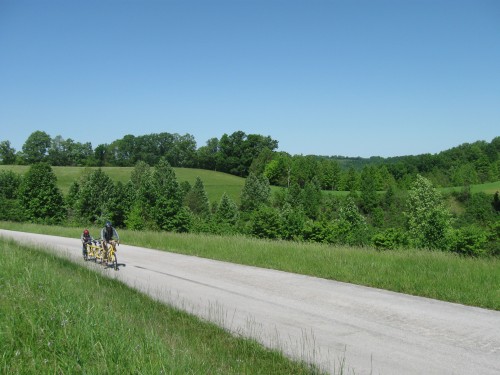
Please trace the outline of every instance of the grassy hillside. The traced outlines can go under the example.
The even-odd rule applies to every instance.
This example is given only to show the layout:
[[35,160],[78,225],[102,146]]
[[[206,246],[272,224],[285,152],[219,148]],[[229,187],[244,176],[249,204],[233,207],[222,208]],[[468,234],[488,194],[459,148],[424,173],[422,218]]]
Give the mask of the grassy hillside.
[[[245,182],[244,178],[239,177],[219,172],[200,169],[182,168],[174,168],[179,183],[186,181],[193,185],[197,177],[201,178],[204,184],[210,202],[218,202],[225,191],[237,204],[240,200],[240,194]],[[82,167],[52,167],[57,178],[59,187],[64,194],[67,193],[72,182],[79,179],[86,171],[97,169],[97,167],[88,168]],[[125,183],[129,180],[133,167],[102,167],[101,169],[113,180]],[[496,191],[500,191],[500,181],[496,182],[476,185],[471,185],[471,190],[473,193],[482,192],[493,195]],[[17,173],[23,174],[28,170],[29,166],[7,165],[0,165],[0,170],[11,170]],[[458,191],[462,190],[462,187],[452,187],[448,188],[438,188],[443,192]],[[342,192],[330,191],[326,193],[344,197],[349,192]],[[278,190],[278,187],[272,187],[272,190]]]
[[[204,183],[207,194],[211,202],[219,201],[224,191],[232,199],[236,202],[240,202],[240,196],[245,180],[242,178],[224,173],[199,169],[179,168],[174,168],[179,183],[186,181],[193,185],[197,177],[200,177]],[[82,167],[52,167],[58,181],[58,186],[65,195],[73,181],[78,180],[86,171],[98,169],[97,167],[88,168]],[[102,167],[101,169],[113,180],[125,183],[129,181],[133,167]],[[23,174],[28,170],[29,166],[8,165],[0,165],[0,170],[11,170],[17,173]]]
[[[471,192],[474,193],[483,192],[487,194],[493,194],[497,191],[499,191],[500,193],[500,181],[495,181],[497,182],[487,183],[483,184],[471,185]],[[448,188],[440,188],[439,190],[443,192],[457,191],[461,191],[464,187],[450,187]]]

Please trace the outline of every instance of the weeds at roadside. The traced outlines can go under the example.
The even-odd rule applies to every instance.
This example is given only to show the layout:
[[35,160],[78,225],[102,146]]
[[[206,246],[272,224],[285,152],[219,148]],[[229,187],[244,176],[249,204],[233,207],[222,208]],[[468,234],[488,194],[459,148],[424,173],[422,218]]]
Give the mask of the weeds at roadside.
[[318,374],[318,370],[307,364],[291,361],[278,352],[265,349],[255,341],[235,338],[219,327],[154,301],[149,298],[114,280],[102,277],[91,270],[74,264],[67,260],[1,239],[0,244],[2,260],[0,264],[0,329],[2,333],[0,367],[1,373],[104,373],[237,374],[245,373],[260,374],[280,373],[295,374]]

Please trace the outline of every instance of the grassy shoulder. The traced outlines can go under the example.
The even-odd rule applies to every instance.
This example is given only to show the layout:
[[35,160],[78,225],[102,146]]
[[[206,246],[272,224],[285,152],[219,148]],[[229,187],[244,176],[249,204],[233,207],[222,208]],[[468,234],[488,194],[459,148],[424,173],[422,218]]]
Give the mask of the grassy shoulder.
[[116,281],[102,276],[91,270],[50,254],[24,246],[0,238],[0,246],[2,257],[0,264],[0,329],[2,333],[0,365],[0,373],[80,373],[219,374],[313,374],[318,372],[306,364],[290,361],[278,352],[265,349],[254,341],[234,337],[224,330],[181,311],[166,306]]
[[[466,258],[450,253],[412,250],[380,252],[370,248],[335,247],[319,244],[261,240],[243,237],[232,237],[197,234],[182,234],[159,232],[141,232],[120,230],[121,243],[140,246],[259,267],[268,268],[368,286],[414,295],[486,308],[500,310],[500,258]],[[79,237],[82,229],[76,228],[0,222],[0,228],[70,237]],[[97,237],[99,228],[89,228]]]

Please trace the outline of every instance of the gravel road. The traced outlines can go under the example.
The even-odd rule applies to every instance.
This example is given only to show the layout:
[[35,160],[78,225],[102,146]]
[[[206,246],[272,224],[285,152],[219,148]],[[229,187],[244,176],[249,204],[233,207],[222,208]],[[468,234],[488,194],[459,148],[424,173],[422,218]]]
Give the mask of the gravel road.
[[237,334],[255,338],[267,346],[280,349],[290,356],[315,363],[333,374],[343,363],[344,373],[367,374],[500,374],[500,312],[472,307],[300,275],[234,264],[125,245],[118,247],[119,272],[82,260],[80,240],[60,237],[0,230],[1,236],[24,242],[41,245],[117,279],[158,299],[214,322]]

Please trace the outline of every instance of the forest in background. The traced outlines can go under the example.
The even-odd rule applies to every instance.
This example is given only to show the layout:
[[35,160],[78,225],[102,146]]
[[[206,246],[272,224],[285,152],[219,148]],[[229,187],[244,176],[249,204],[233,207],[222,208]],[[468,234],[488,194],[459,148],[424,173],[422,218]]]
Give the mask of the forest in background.
[[[500,180],[500,136],[489,142],[481,141],[461,145],[438,154],[369,159],[294,155],[274,151],[279,143],[269,137],[238,132],[209,140],[206,145],[197,149],[193,136],[163,133],[137,137],[127,136],[108,145],[99,145],[94,151],[90,144],[83,145],[38,131],[31,134],[20,151],[14,151],[7,140],[0,143],[0,155],[3,164],[15,163],[31,165],[25,175],[21,176],[11,171],[0,171],[0,220],[24,221],[82,226],[100,224],[109,219],[117,226],[136,230],[149,229],[165,231],[228,234],[243,234],[260,238],[361,246],[374,246],[379,249],[414,248],[436,249],[474,256],[500,254],[499,194],[471,193],[470,184]],[[245,177],[245,182],[238,205],[225,193],[218,202],[209,202],[203,182],[199,177],[194,184],[178,183],[173,166],[186,168],[193,167],[224,172]],[[51,165],[134,166],[129,182],[114,182],[102,169],[90,170],[73,183],[65,196],[60,192]],[[460,190],[441,195],[436,186],[461,186]],[[349,191],[345,196],[328,194],[328,190]],[[282,187],[271,194],[271,185]]]
[[294,182],[303,187],[305,183],[316,180],[322,190],[345,191],[360,190],[363,178],[373,178],[377,190],[386,190],[391,184],[407,190],[418,173],[438,187],[463,186],[500,180],[500,136],[488,142],[483,140],[460,145],[436,154],[409,155],[385,158],[375,156],[367,158],[340,156],[292,155],[278,150],[278,141],[266,136],[239,131],[208,140],[205,145],[198,147],[194,136],[165,133],[157,133],[139,136],[127,135],[108,144],[101,144],[94,148],[90,143],[80,143],[69,138],[65,139],[58,135],[53,138],[43,131],[35,131],[27,139],[20,150],[15,150],[7,139],[0,142],[0,164],[30,165],[39,162],[46,162],[53,166],[134,166],[139,160],[155,166],[162,157],[173,167],[194,168],[223,172],[246,178],[251,173],[262,174],[275,186],[290,187]]

